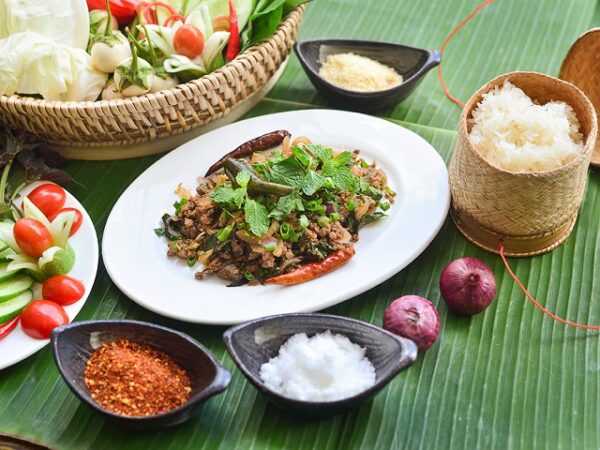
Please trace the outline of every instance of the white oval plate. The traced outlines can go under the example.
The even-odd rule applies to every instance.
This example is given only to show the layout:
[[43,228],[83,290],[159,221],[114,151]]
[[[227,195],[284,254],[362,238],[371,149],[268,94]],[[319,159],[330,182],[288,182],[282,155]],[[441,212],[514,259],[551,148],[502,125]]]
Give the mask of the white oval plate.
[[[81,204],[68,191],[65,207],[75,207],[83,214],[83,221],[81,227],[74,236],[69,239],[69,243],[73,247],[76,259],[75,264],[69,275],[82,281],[86,289],[83,298],[74,304],[64,307],[71,322],[82,308],[90,293],[96,276],[99,252],[97,235],[92,220]],[[0,370],[21,361],[40,350],[50,342],[48,339],[44,340],[35,339],[28,336],[23,332],[19,323],[15,329],[6,337],[0,341]],[[39,181],[31,184],[21,191],[24,197],[40,184],[48,183]],[[34,290],[34,299],[41,299],[41,284],[36,283]]]
[[[261,116],[225,126],[190,141],[156,162],[134,181],[116,203],[107,221],[102,244],[104,264],[114,283],[129,297],[141,306],[162,315],[188,322],[225,325],[234,324],[274,314],[317,311],[344,301],[373,287],[395,274],[415,259],[433,239],[441,227],[448,211],[450,198],[446,166],[434,148],[417,134],[390,122],[362,114],[330,110],[304,110]],[[166,257],[166,240],[155,235],[153,229],[159,226],[162,213],[173,211],[172,204],[179,198],[173,193],[179,183],[195,191],[197,180],[220,157],[247,140],[276,129],[288,129],[294,136],[305,135],[314,142],[329,145],[337,149],[359,149],[367,160],[375,159],[387,174],[391,188],[398,192],[397,201],[388,211],[389,217],[361,230],[355,257],[341,268],[316,280],[295,286],[247,286],[229,288],[216,276],[198,282],[193,275],[198,268],[189,268],[184,261]]]

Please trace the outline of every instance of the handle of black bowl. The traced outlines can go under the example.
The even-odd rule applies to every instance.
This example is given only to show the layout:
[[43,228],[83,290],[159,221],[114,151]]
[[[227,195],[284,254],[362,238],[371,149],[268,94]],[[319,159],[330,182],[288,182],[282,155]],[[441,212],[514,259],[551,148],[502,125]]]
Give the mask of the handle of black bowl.
[[415,342],[407,338],[400,336],[394,336],[402,343],[402,352],[400,358],[399,371],[411,365],[416,361],[418,354],[418,350],[417,346]]
[[437,66],[441,63],[442,56],[440,52],[436,50],[429,51],[429,56],[427,60],[423,66],[418,73],[420,77],[430,70]]
[[212,381],[208,387],[204,391],[203,397],[207,398],[217,394],[225,390],[228,386],[231,380],[231,374],[228,370],[218,364],[216,367],[216,373]]

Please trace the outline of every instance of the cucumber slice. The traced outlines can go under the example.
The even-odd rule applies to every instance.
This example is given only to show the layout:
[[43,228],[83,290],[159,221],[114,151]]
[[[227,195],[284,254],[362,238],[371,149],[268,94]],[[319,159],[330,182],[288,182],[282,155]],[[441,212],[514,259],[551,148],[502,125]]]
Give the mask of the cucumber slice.
[[0,252],[0,262],[5,262],[10,261],[8,257],[10,255],[15,254],[15,252],[9,247],[8,247],[1,251]]
[[27,290],[31,288],[34,282],[32,278],[25,274],[20,273],[9,279],[6,281],[0,283],[0,305],[4,302],[9,300]]
[[9,248],[9,246],[5,243],[2,241],[0,241],[0,252],[2,252]]
[[27,290],[14,297],[0,304],[0,324],[8,321],[12,319],[18,315],[31,301],[33,297],[33,291]]
[[8,270],[8,268],[9,262],[0,262],[0,282],[6,281],[7,280],[16,275],[19,271],[19,269],[15,270]]

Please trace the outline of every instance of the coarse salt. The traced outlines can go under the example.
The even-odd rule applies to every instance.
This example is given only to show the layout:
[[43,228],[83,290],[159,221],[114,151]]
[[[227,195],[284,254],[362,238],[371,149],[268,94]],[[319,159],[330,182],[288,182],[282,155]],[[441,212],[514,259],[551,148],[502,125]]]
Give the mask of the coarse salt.
[[278,355],[261,366],[260,375],[267,387],[284,396],[294,399],[308,401],[333,401],[353,396],[374,385],[376,376],[374,367],[365,355],[365,349],[353,343],[345,336],[327,331],[310,337],[304,333],[296,334],[287,340],[281,347]]

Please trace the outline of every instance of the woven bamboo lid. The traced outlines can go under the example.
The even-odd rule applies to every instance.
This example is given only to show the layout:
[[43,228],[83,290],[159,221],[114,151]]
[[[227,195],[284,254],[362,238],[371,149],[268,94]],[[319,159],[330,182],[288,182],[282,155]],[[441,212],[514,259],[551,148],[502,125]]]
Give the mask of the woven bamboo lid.
[[[572,46],[566,56],[562,64],[560,71],[559,78],[572,83],[579,87],[586,95],[592,103],[597,113],[600,114],[600,28],[593,28],[588,31],[579,37]],[[600,135],[596,141],[595,148],[592,156],[591,165],[600,168]]]

